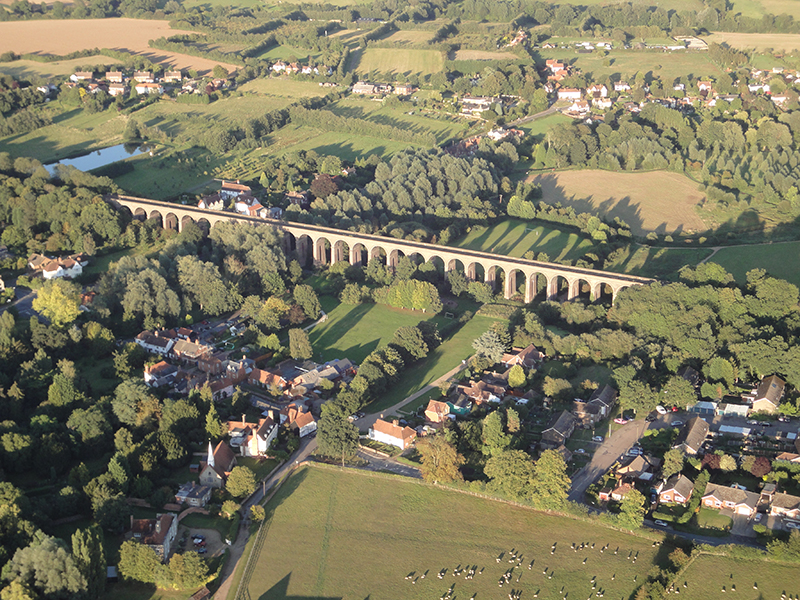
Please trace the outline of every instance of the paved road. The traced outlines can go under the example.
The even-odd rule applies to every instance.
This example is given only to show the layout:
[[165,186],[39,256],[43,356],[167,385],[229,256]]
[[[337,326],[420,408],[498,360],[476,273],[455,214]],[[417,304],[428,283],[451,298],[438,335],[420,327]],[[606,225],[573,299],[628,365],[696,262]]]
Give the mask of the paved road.
[[[16,287],[16,300],[9,304],[5,305],[5,308],[15,307],[19,314],[20,318],[28,319],[36,314],[32,307],[32,303],[37,294],[35,291],[25,287]],[[9,282],[7,286],[12,287],[14,283]]]
[[421,478],[421,473],[419,469],[398,463],[390,458],[384,458],[373,454],[367,451],[360,450],[357,456],[368,463],[363,469],[374,471],[386,471],[407,477],[416,478]]
[[569,494],[569,499],[576,502],[582,502],[586,489],[608,470],[633,444],[641,438],[647,428],[648,424],[644,419],[638,419],[628,423],[608,437],[595,452],[591,461],[573,476],[571,488]]

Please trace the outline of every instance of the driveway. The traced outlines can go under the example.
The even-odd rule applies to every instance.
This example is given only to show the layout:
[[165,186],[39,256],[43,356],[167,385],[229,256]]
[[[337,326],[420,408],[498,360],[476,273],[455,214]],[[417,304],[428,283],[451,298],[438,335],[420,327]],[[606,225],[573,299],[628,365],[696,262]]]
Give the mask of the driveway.
[[[28,319],[36,314],[32,307],[32,303],[37,294],[35,291],[25,287],[15,287],[16,298],[12,303],[6,304],[4,308],[15,307],[21,319]],[[10,288],[13,284],[9,282],[8,285]]]
[[612,465],[633,446],[633,444],[641,438],[648,425],[644,419],[638,419],[628,423],[608,437],[595,452],[591,461],[573,476],[571,488],[569,494],[569,499],[576,502],[582,502],[584,494],[587,488],[609,470]]
[[357,456],[368,463],[363,469],[374,471],[386,471],[407,477],[416,478],[421,478],[421,472],[416,468],[401,464],[389,458],[384,458],[360,449]]
[[222,540],[220,533],[216,529],[196,528],[191,528],[179,526],[177,539],[180,540],[186,531],[188,535],[185,546],[185,552],[187,553],[195,551],[195,547],[193,541],[193,535],[200,534],[205,536],[206,548],[208,557],[217,556],[222,554],[227,546]]
[[753,523],[749,516],[738,514],[734,514],[730,517],[732,518],[731,534],[735,536],[756,538],[757,534],[753,531],[752,527]]

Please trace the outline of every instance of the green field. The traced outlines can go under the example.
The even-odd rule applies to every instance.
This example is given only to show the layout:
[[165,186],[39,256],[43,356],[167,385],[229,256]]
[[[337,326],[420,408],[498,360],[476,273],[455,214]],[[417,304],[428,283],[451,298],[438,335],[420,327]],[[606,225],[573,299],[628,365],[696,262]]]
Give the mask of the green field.
[[788,242],[763,245],[759,245],[724,248],[718,251],[710,260],[721,265],[734,276],[739,283],[745,283],[747,271],[757,268],[763,268],[771,275],[791,282],[800,286],[800,242]]
[[[247,588],[249,597],[261,600],[307,598],[431,599],[440,597],[454,584],[453,599],[505,598],[510,588],[523,591],[522,598],[559,598],[582,599],[593,594],[591,579],[597,575],[597,587],[611,598],[630,597],[640,581],[668,549],[654,548],[651,541],[588,523],[561,518],[403,480],[314,466],[296,472],[267,506],[270,521]],[[498,578],[512,566],[505,560],[497,564],[496,557],[513,549],[523,553],[523,560],[509,584],[498,590]],[[475,565],[484,572],[466,581],[463,574],[453,578],[454,568]],[[595,543],[597,548],[574,553],[569,546],[583,542]],[[446,568],[445,579],[439,580],[435,574]],[[636,565],[628,557],[631,552],[639,555]],[[552,543],[559,543],[554,557],[550,552]],[[610,544],[607,552],[600,554],[600,546]],[[525,567],[535,560],[532,570]],[[543,574],[546,567],[552,579]]]
[[536,253],[545,252],[551,261],[566,259],[572,260],[582,257],[594,244],[581,233],[564,231],[539,224],[509,218],[490,227],[474,226],[466,236],[454,242],[453,246],[517,257],[521,257],[530,250]]
[[41,79],[47,80],[57,77],[62,77],[72,74],[79,68],[88,64],[94,65],[103,64],[111,66],[120,62],[116,59],[102,55],[46,63],[29,60],[19,60],[0,64],[0,73],[11,75],[17,79],[30,79],[35,81]]
[[349,66],[350,70],[356,71],[363,76],[372,71],[378,71],[382,73],[391,73],[395,75],[403,74],[408,76],[412,74],[427,75],[441,71],[444,65],[444,58],[441,52],[434,50],[405,50],[399,51],[395,49],[379,48],[371,48],[352,53]]
[[329,88],[323,88],[318,83],[312,82],[294,80],[287,77],[272,77],[270,78],[261,78],[252,80],[240,86],[238,90],[244,92],[254,92],[265,95],[270,96],[288,97],[294,101],[299,98],[306,98],[324,96],[329,90]]
[[545,133],[553,126],[562,123],[568,123],[573,121],[573,119],[560,113],[555,113],[538,119],[524,123],[525,124],[514,126],[524,131],[529,135],[535,136],[539,139],[543,138]]
[[694,266],[711,254],[712,250],[699,248],[657,248],[641,245],[631,244],[621,252],[617,259],[605,265],[606,270],[647,277],[662,278],[674,278],[680,268],[687,265]]
[[[680,600],[706,600],[710,598],[720,598],[730,594],[732,586],[736,586],[736,598],[743,600],[760,600],[770,598],[779,599],[784,592],[796,596],[800,591],[800,580],[797,575],[797,565],[785,565],[760,561],[736,559],[704,555],[695,560],[686,571],[681,579],[690,583],[686,588],[681,587]],[[722,594],[722,586],[726,586],[727,594]],[[753,589],[753,584],[757,584],[758,589]]]

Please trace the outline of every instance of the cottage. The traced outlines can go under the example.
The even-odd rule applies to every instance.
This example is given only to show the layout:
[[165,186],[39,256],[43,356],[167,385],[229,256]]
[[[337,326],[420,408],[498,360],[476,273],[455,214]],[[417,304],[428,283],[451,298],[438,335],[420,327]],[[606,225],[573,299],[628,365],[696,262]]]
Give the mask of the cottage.
[[369,438],[382,443],[398,447],[404,450],[412,445],[416,437],[416,432],[409,427],[402,427],[396,419],[390,423],[382,419],[378,419],[369,431]]
[[523,349],[519,348],[513,348],[511,352],[502,355],[501,362],[507,369],[515,365],[519,365],[526,369],[534,368],[544,360],[545,355],[541,352],[532,344]]
[[201,462],[201,468],[199,476],[199,480],[201,484],[214,488],[223,488],[230,472],[236,464],[236,458],[230,447],[225,443],[221,441],[213,450],[209,441],[207,461]]
[[124,78],[122,71],[109,71],[105,73],[105,79],[110,83],[115,83],[119,84],[123,83]]
[[254,457],[265,456],[278,434],[278,424],[270,417],[260,419],[258,423],[247,423],[243,417],[241,421],[228,421],[228,433],[231,438],[230,445],[233,449],[239,448],[241,455],[245,457]]
[[778,516],[791,519],[800,519],[800,497],[784,493],[779,492],[774,494],[771,504],[769,514],[772,516]]
[[711,508],[723,509],[730,510],[737,514],[749,516],[754,514],[760,498],[759,494],[737,488],[727,487],[715,484],[709,483],[701,500],[702,505]]
[[177,515],[171,514],[157,514],[154,519],[134,519],[131,516],[131,531],[133,539],[153,549],[162,561],[166,562],[169,558],[173,543],[177,535],[177,530],[178,522]]
[[675,475],[668,480],[659,495],[659,501],[663,503],[667,503],[686,504],[689,500],[693,491],[693,482],[683,475]]
[[776,412],[784,392],[785,382],[775,375],[763,379],[756,390],[753,400],[750,412],[755,413],[761,412],[768,413],[772,413]]
[[455,414],[451,416],[449,406],[447,403],[434,400],[430,400],[424,414],[426,419],[430,422],[436,424],[440,424],[445,422],[450,419],[455,418]]
[[557,96],[559,100],[566,100],[579,101],[582,97],[582,90],[573,88],[562,88],[557,91]]
[[709,432],[709,427],[707,423],[697,415],[689,419],[684,425],[673,447],[681,450],[689,455],[696,455]]
[[151,353],[162,355],[168,354],[175,342],[175,339],[162,335],[158,335],[163,332],[157,332],[143,331],[134,338],[135,343]]
[[373,84],[364,81],[360,81],[353,85],[352,92],[355,94],[372,95],[377,94],[377,86]]
[[268,370],[257,369],[253,369],[248,376],[248,384],[264,388],[273,388],[279,391],[283,391],[288,387],[289,383],[286,379],[279,374]]
[[152,365],[145,365],[144,370],[144,380],[145,384],[151,387],[160,387],[171,382],[179,369],[175,366],[170,364],[163,360]]
[[310,412],[303,412],[299,414],[291,425],[292,430],[296,431],[296,432],[301,439],[317,431],[317,423],[313,416]]
[[569,438],[573,432],[576,424],[576,419],[572,414],[566,411],[562,411],[553,418],[549,427],[542,432],[541,445],[544,448],[549,448],[553,449],[565,443]]
[[175,496],[177,504],[186,504],[191,507],[205,507],[211,498],[212,488],[204,485],[199,485],[194,482],[187,482],[181,486]]

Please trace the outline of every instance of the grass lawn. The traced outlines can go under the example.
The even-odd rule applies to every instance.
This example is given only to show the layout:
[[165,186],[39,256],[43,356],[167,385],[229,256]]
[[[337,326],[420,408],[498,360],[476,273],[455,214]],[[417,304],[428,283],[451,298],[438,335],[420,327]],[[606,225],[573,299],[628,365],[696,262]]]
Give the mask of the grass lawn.
[[[423,360],[416,363],[402,373],[399,381],[368,407],[372,412],[385,409],[401,401],[408,396],[428,385],[458,365],[462,361],[473,354],[472,341],[485,332],[498,319],[477,315],[446,340]],[[402,412],[411,413],[432,398],[438,398],[441,394],[435,389],[428,394],[424,394],[404,408]]]
[[384,73],[426,75],[436,73],[442,70],[444,66],[444,58],[441,51],[433,50],[425,50],[405,49],[400,52],[396,49],[382,48],[370,48],[353,54],[348,68],[363,74],[375,70]]
[[560,123],[567,123],[574,120],[560,113],[555,113],[538,119],[530,121],[518,126],[518,128],[535,137],[538,139],[543,139],[547,131],[553,126]]
[[261,460],[250,457],[237,457],[237,464],[241,466],[246,466],[255,472],[257,482],[265,478],[266,478],[278,464],[278,461],[273,459],[265,459]]
[[800,242],[789,242],[764,245],[724,248],[714,255],[711,261],[720,264],[733,275],[739,283],[745,283],[747,271],[756,268],[764,268],[770,275],[786,280],[800,286],[800,267],[797,262],[796,258],[800,252]]
[[118,582],[108,584],[104,593],[101,597],[102,600],[183,600],[191,594],[186,591],[160,590],[153,585],[130,582]]
[[[749,600],[756,600],[764,598],[780,598],[782,593],[797,595],[800,591],[800,580],[797,576],[797,566],[770,562],[704,555],[697,558],[686,571],[683,578],[689,585],[685,588],[681,588],[680,600],[705,600],[724,597],[721,591],[724,585],[729,593],[736,585],[737,596]],[[753,589],[753,584],[757,584],[758,589]]]
[[[413,326],[424,320],[431,319],[431,315],[417,311],[398,309],[378,304],[367,304],[353,305],[341,304],[328,313],[327,321],[311,330],[309,335],[315,354],[314,358],[322,362],[338,358],[348,358],[359,365],[367,355],[379,346],[385,346],[393,337],[396,330],[403,326]],[[434,317],[440,328],[445,321],[443,317]]]
[[592,242],[581,233],[564,231],[539,224],[539,222],[530,222],[514,219],[507,219],[489,227],[475,226],[463,237],[453,243],[454,246],[517,257],[521,257],[529,250],[536,253],[545,252],[551,260],[572,259],[580,258],[593,246]]
[[418,44],[422,44],[426,43],[433,38],[435,31],[417,30],[399,30],[384,38],[381,40],[383,41],[395,43],[399,45]]
[[775,15],[786,14],[792,15],[796,19],[800,18],[800,5],[794,0],[733,0],[731,3],[735,12],[740,12],[745,16],[756,18],[760,18],[765,14],[771,14]]
[[[523,591],[522,597],[561,598],[559,591],[564,589],[570,599],[592,595],[591,578],[597,575],[597,587],[613,598],[630,597],[637,586],[634,575],[641,581],[656,561],[665,558],[668,547],[653,548],[651,541],[583,522],[551,516],[446,490],[432,488],[409,480],[369,476],[356,471],[315,467],[302,469],[292,476],[266,508],[271,521],[253,573],[246,586],[250,597],[266,600],[300,597],[318,598],[427,599],[440,596],[455,583],[454,599],[506,597],[507,588],[498,592],[497,579],[512,566],[505,560],[498,564],[494,558],[514,548],[523,553],[522,568],[516,571],[513,581],[505,587]],[[451,577],[454,567],[472,565],[485,572],[469,580]],[[575,553],[570,550],[571,543],[597,543],[596,549]],[[598,552],[602,544],[620,548],[619,554]],[[415,576],[428,575],[414,584],[404,578],[413,571]],[[434,574],[446,567],[446,579],[439,581]],[[629,552],[638,553],[637,565],[627,559]],[[552,543],[559,543],[554,557],[550,552]],[[546,568],[552,579],[541,573]],[[524,568],[534,560],[533,569]]]
[[224,540],[228,534],[230,522],[223,517],[213,517],[209,515],[205,515],[198,513],[193,513],[186,516],[180,521],[180,525],[190,528],[209,529],[216,529]]
[[680,268],[686,265],[695,266],[711,254],[712,250],[699,248],[658,248],[634,244],[629,244],[614,262],[605,265],[606,270],[640,276],[662,278],[674,278]]
[[[98,359],[90,356],[84,356],[76,361],[76,366],[82,377],[86,379],[92,392],[92,395],[96,397],[106,395],[112,395],[115,389],[120,384],[121,380],[114,376],[114,368],[113,359],[110,355],[102,359]],[[113,376],[105,377],[103,372],[107,370]]]
[[705,507],[701,507],[695,518],[699,527],[704,528],[725,530],[726,529],[730,529],[732,522],[731,518],[721,514],[719,511],[711,509]]
[[662,171],[635,173],[626,173],[597,170],[577,170],[542,174],[531,174],[528,180],[536,182],[542,187],[543,201],[552,204],[559,202],[580,212],[600,213],[608,218],[619,217],[628,224],[635,235],[644,235],[649,232],[667,233],[704,231],[709,228],[696,211],[696,207],[702,202],[704,195],[697,190],[697,184],[681,174]]
[[290,124],[269,136],[269,143],[270,153],[282,154],[302,150],[313,150],[322,155],[334,155],[351,162],[365,155],[374,154],[384,157],[413,145],[402,142],[396,142],[391,140],[374,137],[335,132],[329,132],[303,126],[298,126]]

